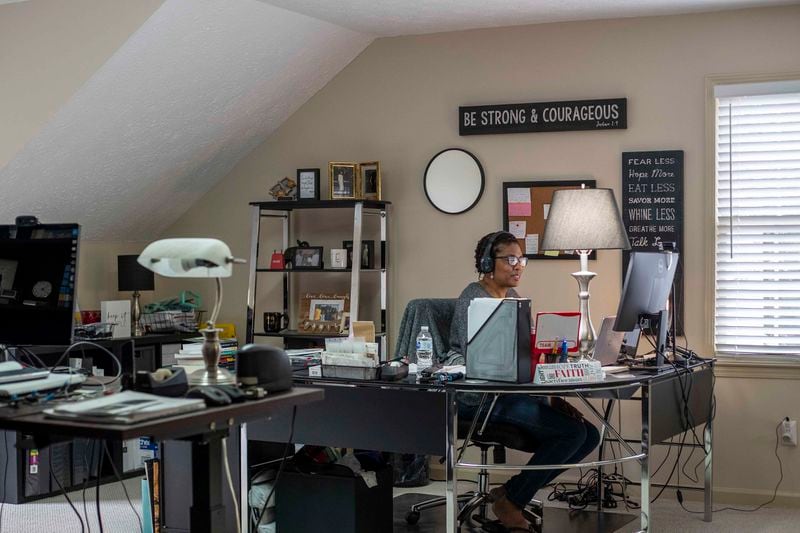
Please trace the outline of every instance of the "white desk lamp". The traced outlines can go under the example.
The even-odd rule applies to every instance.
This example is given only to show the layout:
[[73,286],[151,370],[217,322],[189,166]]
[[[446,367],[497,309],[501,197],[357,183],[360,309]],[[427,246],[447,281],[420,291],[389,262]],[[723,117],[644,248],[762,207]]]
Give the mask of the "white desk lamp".
[[580,271],[572,273],[579,286],[580,323],[579,330],[579,360],[591,358],[594,350],[596,336],[589,312],[589,283],[596,273],[588,271],[588,257],[592,250],[605,249],[631,249],[616,203],[612,189],[600,189],[582,188],[580,189],[563,189],[554,192],[545,228],[541,248],[545,251],[559,251],[574,250],[580,257]]
[[219,334],[221,330],[214,327],[220,309],[222,298],[222,287],[221,278],[232,276],[232,263],[244,263],[244,260],[234,258],[228,246],[220,240],[203,238],[176,238],[156,241],[148,245],[138,258],[139,264],[156,273],[166,277],[185,278],[216,278],[216,302],[205,329],[200,330],[204,338],[202,352],[205,368],[192,373],[189,379],[190,385],[205,385],[236,384],[235,377],[228,371],[218,367],[220,353]]

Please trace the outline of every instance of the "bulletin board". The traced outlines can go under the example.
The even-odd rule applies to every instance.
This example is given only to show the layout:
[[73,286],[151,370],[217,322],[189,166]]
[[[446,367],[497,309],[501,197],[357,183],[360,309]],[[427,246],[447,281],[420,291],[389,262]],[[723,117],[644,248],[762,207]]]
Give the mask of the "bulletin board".
[[[515,235],[525,256],[531,259],[575,259],[574,251],[542,252],[541,246],[547,215],[555,190],[580,188],[582,184],[588,188],[596,188],[596,180],[586,180],[552,181],[525,181],[503,182],[503,218],[504,230]],[[596,251],[592,251],[588,259],[596,259]]]

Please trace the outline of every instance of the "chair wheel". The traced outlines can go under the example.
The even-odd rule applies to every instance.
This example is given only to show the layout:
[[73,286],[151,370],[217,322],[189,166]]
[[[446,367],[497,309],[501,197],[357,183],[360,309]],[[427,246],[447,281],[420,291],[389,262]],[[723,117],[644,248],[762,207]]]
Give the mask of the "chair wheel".
[[414,525],[417,524],[420,518],[420,513],[417,511],[412,511],[408,512],[405,518],[406,522],[410,525]]

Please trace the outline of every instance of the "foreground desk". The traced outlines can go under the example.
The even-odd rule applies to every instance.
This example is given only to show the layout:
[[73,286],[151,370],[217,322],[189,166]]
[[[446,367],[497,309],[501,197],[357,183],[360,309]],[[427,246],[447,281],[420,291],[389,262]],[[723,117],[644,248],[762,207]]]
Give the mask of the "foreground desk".
[[[706,475],[705,480],[705,520],[711,519],[711,451],[712,447],[711,398],[713,387],[713,361],[693,365],[684,376],[672,370],[658,375],[638,374],[623,378],[610,376],[600,383],[555,386],[461,381],[442,386],[409,382],[388,382],[317,378],[297,375],[296,382],[325,390],[325,400],[310,407],[298,409],[294,429],[294,441],[299,443],[445,456],[447,468],[447,531],[456,532],[456,511],[455,491],[457,468],[479,468],[467,463],[456,464],[457,395],[464,392],[572,396],[585,403],[611,437],[620,437],[619,432],[588,403],[588,399],[641,400],[641,451],[637,453],[628,447],[629,456],[621,460],[638,462],[641,468],[642,504],[640,516],[642,532],[649,529],[650,447],[683,432],[684,426],[684,406],[682,384],[686,390],[694,426],[705,424]],[[268,423],[248,423],[247,437],[252,440],[284,442],[290,430],[290,417],[284,414],[273,417]],[[678,380],[691,380],[691,388],[685,383]],[[614,461],[601,461],[601,466]],[[504,464],[501,468],[515,468]]]
[[98,439],[124,440],[145,436],[151,437],[156,440],[186,439],[192,441],[192,490],[191,531],[201,533],[226,531],[224,499],[221,489],[223,476],[222,467],[222,439],[227,436],[230,428],[288,410],[293,407],[307,404],[323,399],[324,392],[316,388],[297,387],[289,391],[271,394],[263,399],[214,408],[127,425],[105,424],[48,418],[42,413],[25,414],[22,409],[19,416],[7,416],[0,418],[0,429],[14,430],[32,434],[37,440],[44,444],[65,438],[82,437]]

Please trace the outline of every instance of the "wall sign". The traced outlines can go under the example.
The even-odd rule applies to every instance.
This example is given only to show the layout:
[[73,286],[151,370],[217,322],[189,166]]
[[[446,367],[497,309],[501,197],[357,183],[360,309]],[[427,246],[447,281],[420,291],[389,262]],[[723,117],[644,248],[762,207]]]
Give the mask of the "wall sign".
[[[675,243],[680,256],[680,261],[675,277],[675,292],[677,305],[678,329],[677,333],[682,335],[683,317],[683,265],[685,261],[683,245],[683,193],[684,151],[673,151],[626,152],[622,154],[622,210],[623,220],[631,245],[631,251],[658,251],[660,243]],[[623,253],[623,280],[627,269],[629,251]]]
[[609,99],[488,105],[480,106],[459,106],[459,135],[469,135],[564,131],[627,129],[627,98]]

